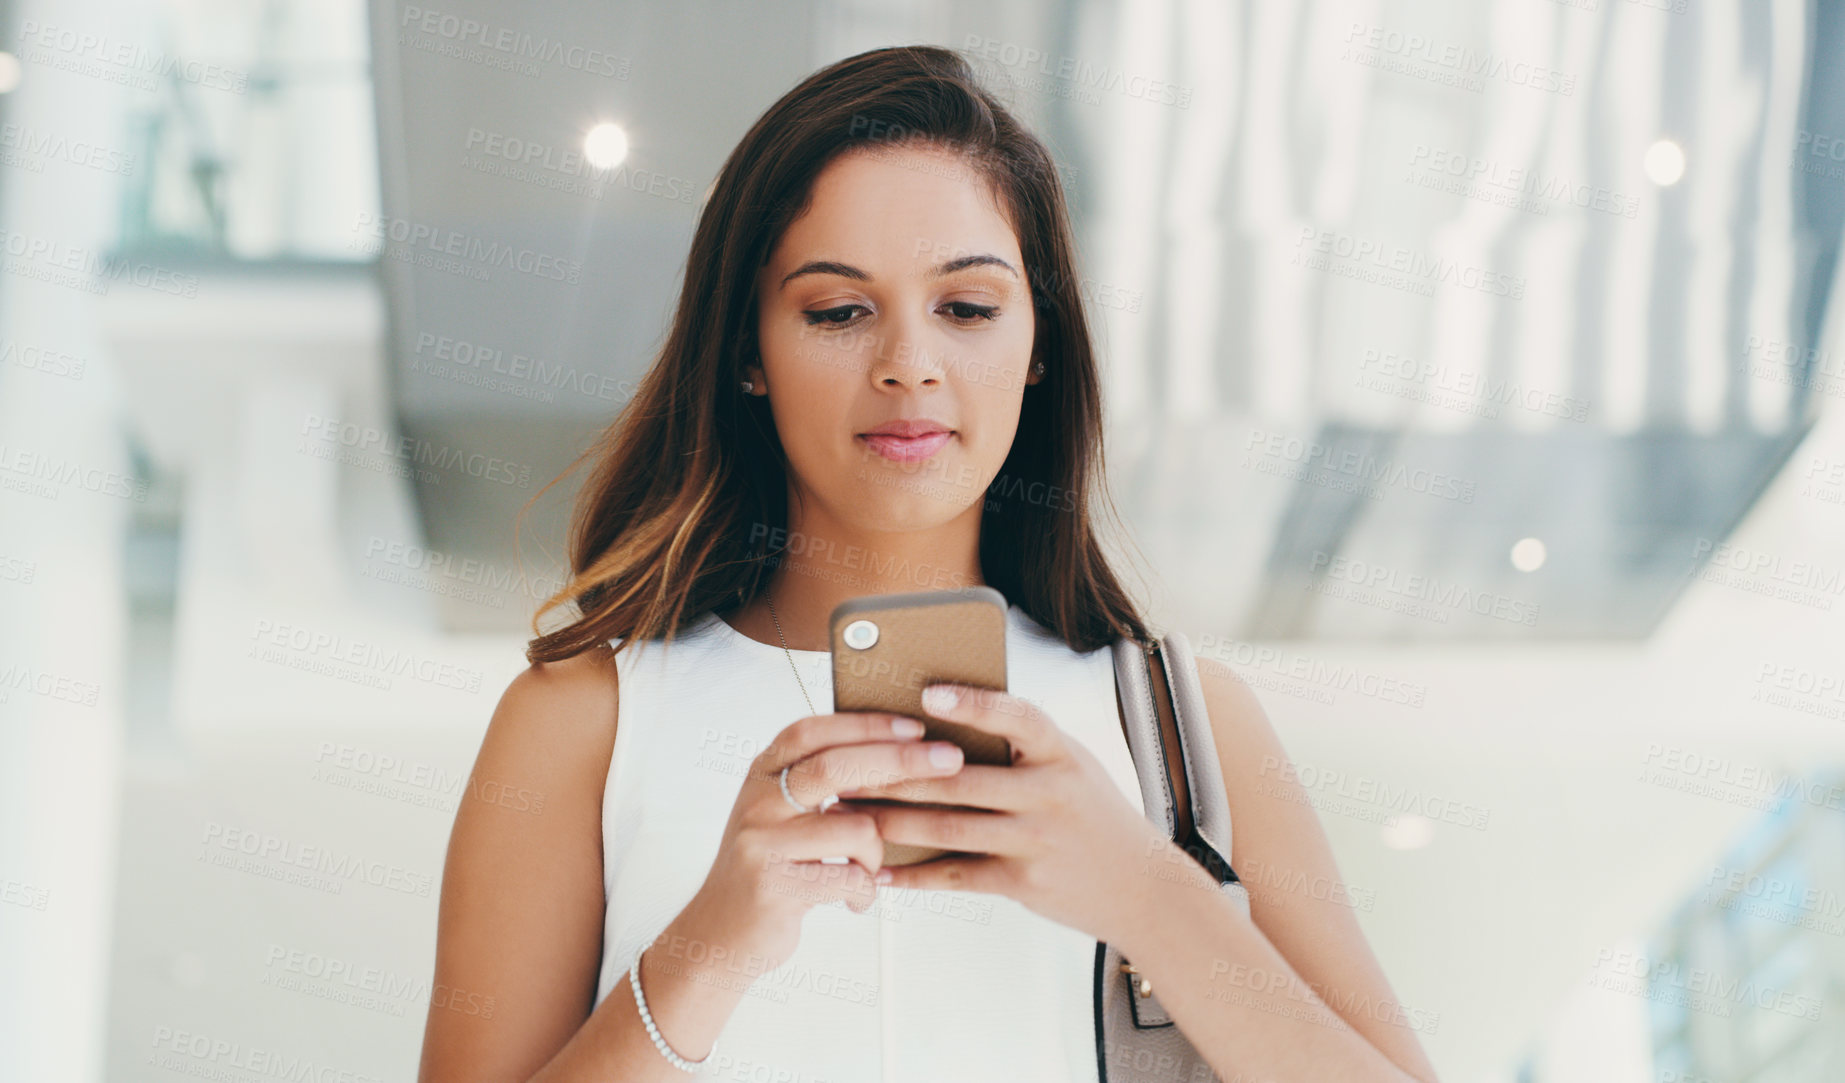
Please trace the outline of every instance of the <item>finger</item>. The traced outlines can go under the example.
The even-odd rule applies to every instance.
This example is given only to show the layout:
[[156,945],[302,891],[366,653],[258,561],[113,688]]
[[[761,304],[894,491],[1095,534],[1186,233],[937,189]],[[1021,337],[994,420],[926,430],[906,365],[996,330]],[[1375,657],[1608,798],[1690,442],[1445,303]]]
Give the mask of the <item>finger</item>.
[[846,790],[897,784],[909,779],[949,775],[961,769],[964,757],[961,749],[949,741],[903,742],[886,740],[873,743],[834,746],[817,752],[794,764],[788,774],[790,792],[804,804],[812,806],[826,796],[835,796]]
[[874,874],[883,866],[883,841],[874,819],[864,811],[850,810],[835,806],[833,810],[801,814],[763,829],[765,867],[787,862],[816,862],[823,859],[843,857]]
[[832,745],[872,741],[913,740],[921,735],[917,720],[885,712],[837,712],[832,714],[808,716],[786,726],[753,761],[754,772],[761,777],[775,776],[785,766]]
[[833,812],[805,814],[764,831],[771,843],[760,870],[761,887],[767,891],[809,907],[836,900],[845,902],[849,909],[862,914],[875,902],[878,885],[873,878],[882,867],[883,844],[870,817],[836,808]]
[[965,724],[1005,737],[1011,745],[1014,764],[1024,761],[1038,762],[1054,758],[1062,752],[1061,734],[1048,717],[1029,701],[999,691],[958,684],[932,684],[925,688],[923,694],[925,709],[932,717]]
[[958,772],[941,777],[897,780],[881,785],[842,789],[837,794],[843,800],[876,797],[923,803],[928,802],[968,806],[999,811],[1017,812],[1027,806],[1029,788],[1039,765],[1021,765],[1013,767],[966,764]]
[[790,862],[765,867],[761,875],[761,888],[767,894],[796,903],[803,909],[838,901],[857,913],[863,913],[875,903],[879,887],[872,874],[856,863]]
[[[980,854],[1018,855],[1028,852],[1020,827],[1020,819],[1010,813],[974,810],[935,809],[902,805],[864,806],[863,812],[872,816],[883,843],[900,843]],[[850,811],[856,813],[860,807],[854,806]]]
[[996,857],[980,855],[964,857],[944,857],[905,866],[892,866],[889,870],[892,875],[890,882],[883,885],[883,890],[951,890],[1005,895],[1005,868]]

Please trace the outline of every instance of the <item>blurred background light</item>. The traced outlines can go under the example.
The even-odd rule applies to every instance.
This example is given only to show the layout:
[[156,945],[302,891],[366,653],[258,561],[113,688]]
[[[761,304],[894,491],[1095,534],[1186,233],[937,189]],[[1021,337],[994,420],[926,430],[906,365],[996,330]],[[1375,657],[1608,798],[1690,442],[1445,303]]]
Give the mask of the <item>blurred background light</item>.
[[612,169],[619,165],[626,159],[628,151],[628,137],[620,126],[613,123],[604,122],[596,125],[584,137],[584,152],[590,163],[597,168],[605,170]]

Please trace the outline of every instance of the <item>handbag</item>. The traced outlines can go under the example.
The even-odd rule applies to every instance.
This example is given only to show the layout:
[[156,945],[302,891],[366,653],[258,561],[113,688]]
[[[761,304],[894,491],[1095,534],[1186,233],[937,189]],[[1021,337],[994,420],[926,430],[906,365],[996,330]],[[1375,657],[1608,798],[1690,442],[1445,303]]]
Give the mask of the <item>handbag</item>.
[[[1230,866],[1231,824],[1226,792],[1194,657],[1183,634],[1175,631],[1146,644],[1126,637],[1112,645],[1118,708],[1140,787],[1145,815],[1210,874],[1246,917],[1249,912],[1248,891]],[[1157,993],[1116,947],[1097,941],[1093,981],[1098,1079],[1103,1083],[1207,1083],[1221,1078],[1188,1040],[1159,1003]]]

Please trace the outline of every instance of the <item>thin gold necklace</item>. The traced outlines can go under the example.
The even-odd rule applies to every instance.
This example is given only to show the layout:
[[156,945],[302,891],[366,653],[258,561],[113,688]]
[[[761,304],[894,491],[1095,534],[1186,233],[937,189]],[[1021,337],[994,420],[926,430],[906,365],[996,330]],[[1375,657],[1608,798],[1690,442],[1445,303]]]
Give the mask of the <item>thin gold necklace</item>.
[[800,676],[798,668],[786,642],[773,602],[772,594],[765,591],[765,597],[768,602],[772,618],[774,622],[785,653],[806,701],[810,709],[810,715],[818,714]]

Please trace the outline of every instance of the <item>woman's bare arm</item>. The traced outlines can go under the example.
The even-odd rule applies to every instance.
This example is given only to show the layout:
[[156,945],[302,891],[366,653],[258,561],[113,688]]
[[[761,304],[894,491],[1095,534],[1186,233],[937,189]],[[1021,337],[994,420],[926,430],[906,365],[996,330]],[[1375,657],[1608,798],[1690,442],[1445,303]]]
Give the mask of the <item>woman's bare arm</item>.
[[[419,1083],[661,1083],[686,1077],[661,1055],[643,1025],[624,970],[599,1006],[595,1000],[604,946],[602,803],[616,732],[617,678],[613,652],[606,649],[531,668],[513,680],[492,717],[456,818],[444,871],[433,991],[419,1074]],[[877,845],[870,818],[830,813],[822,821],[749,831],[746,845],[725,834],[732,850],[719,890],[696,895],[655,940],[667,948],[641,955],[641,983],[656,1024],[681,1056],[726,1060],[713,1046],[750,985],[727,970],[727,960],[777,957],[793,950],[802,913],[810,904],[849,894],[846,885],[787,906],[779,918],[759,923],[770,878],[759,875],[764,845],[783,851],[854,852],[864,861],[864,836]],[[847,752],[867,757],[906,751],[865,743],[869,726],[888,736],[887,718],[833,715],[793,734],[832,735],[813,750],[848,739]],[[767,782],[745,790],[751,805],[781,809],[783,798]]]
[[1328,838],[1258,700],[1245,682],[1221,663],[1201,658],[1198,665],[1228,794],[1233,826],[1233,865],[1251,883],[1251,915],[1258,927],[1313,989],[1327,991],[1329,1006],[1400,1068],[1420,1081],[1437,1078],[1416,1034],[1433,1019],[1424,1009],[1400,1005],[1356,918],[1352,892],[1341,880]]
[[530,1079],[560,1051],[591,1014],[599,974],[604,907],[601,831],[602,797],[614,743],[617,691],[613,654],[606,649],[527,669],[512,681],[494,712],[458,808],[445,863],[440,901],[435,975],[419,1076],[421,1083]]
[[1138,886],[1153,900],[1144,906],[1165,920],[1144,922],[1140,943],[1123,951],[1152,984],[1163,1005],[1194,1044],[1214,1061],[1234,1061],[1257,1078],[1294,1078],[1306,1073],[1318,1078],[1433,1083],[1437,1077],[1416,1035],[1431,1017],[1398,1002],[1355,917],[1324,831],[1288,765],[1287,755],[1255,696],[1233,672],[1213,660],[1199,659],[1199,670],[1233,820],[1232,864],[1250,888],[1250,919],[1244,919],[1200,866],[1171,847],[1176,864]]

